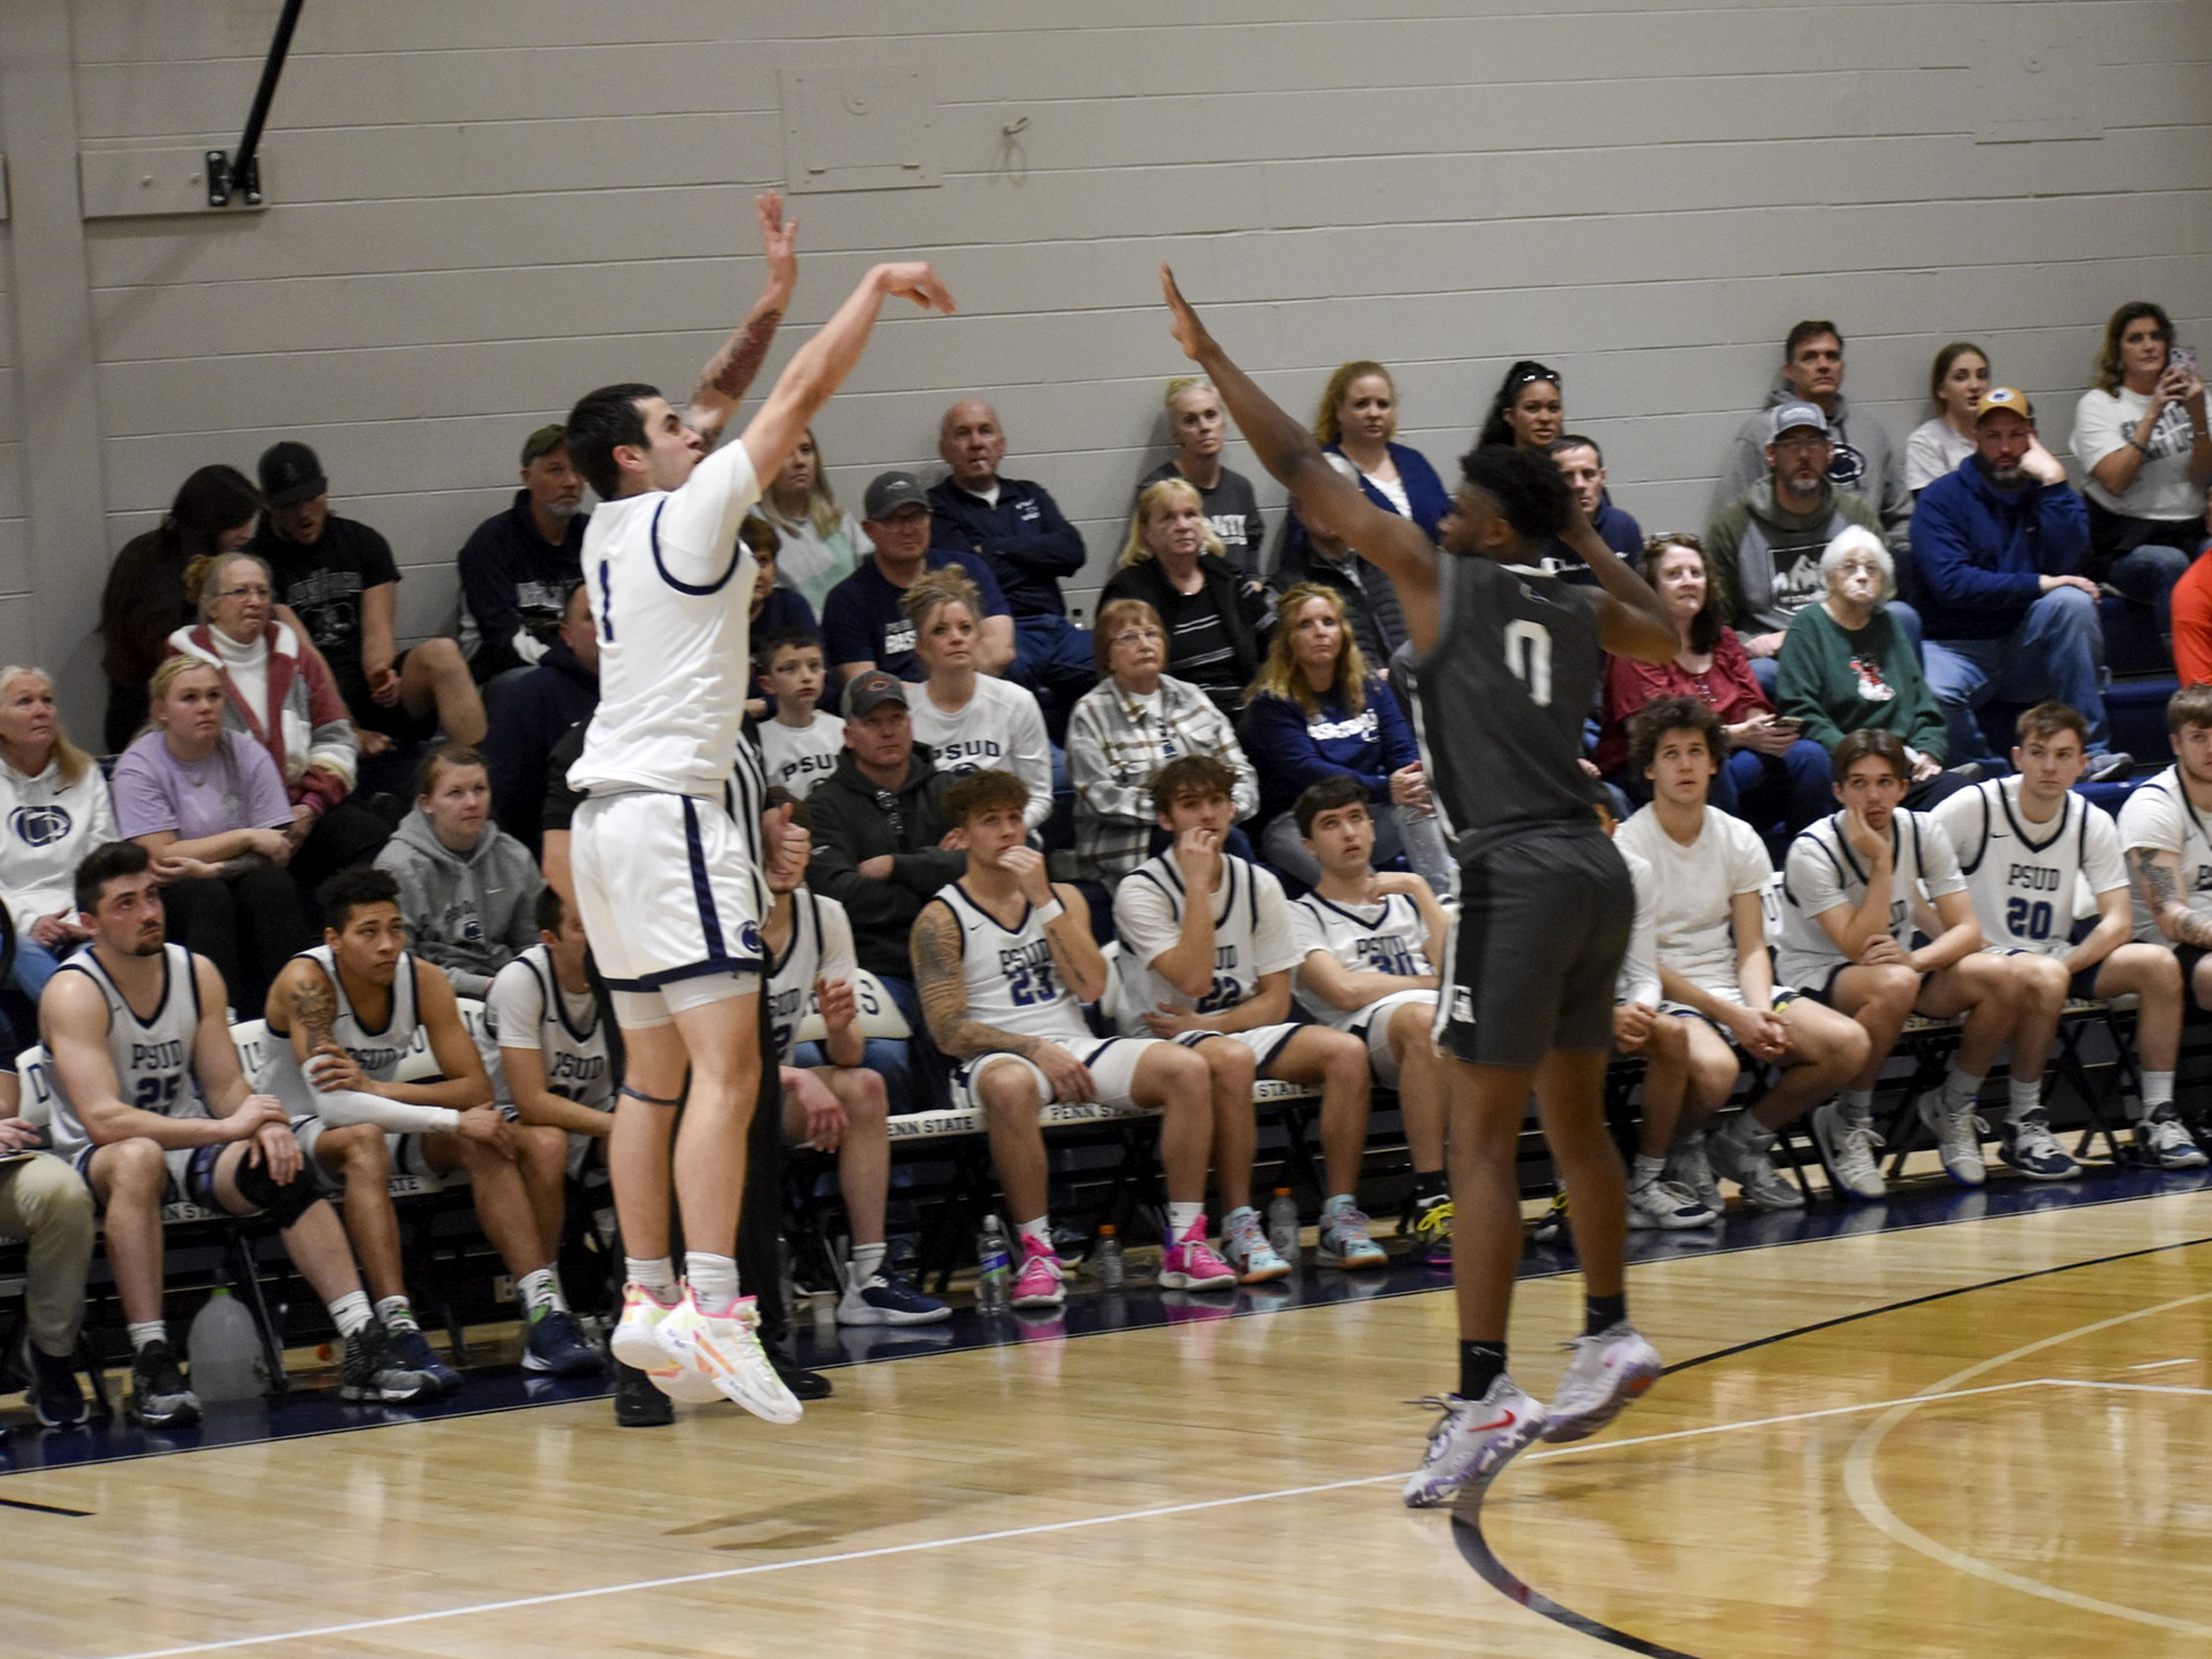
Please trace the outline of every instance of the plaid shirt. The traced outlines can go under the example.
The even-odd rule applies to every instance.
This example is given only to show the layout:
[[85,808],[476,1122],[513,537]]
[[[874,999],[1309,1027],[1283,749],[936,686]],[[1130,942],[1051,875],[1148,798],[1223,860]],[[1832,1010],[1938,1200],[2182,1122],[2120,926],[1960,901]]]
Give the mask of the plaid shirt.
[[1229,765],[1237,776],[1232,799],[1235,817],[1241,820],[1257,809],[1257,779],[1228,720],[1203,691],[1185,682],[1162,675],[1159,712],[1129,697],[1110,677],[1077,702],[1067,730],[1066,760],[1076,800],[1076,851],[1084,874],[1110,881],[1134,869],[1147,857],[1158,822],[1148,790],[1152,777],[1166,761],[1191,754],[1210,755]]

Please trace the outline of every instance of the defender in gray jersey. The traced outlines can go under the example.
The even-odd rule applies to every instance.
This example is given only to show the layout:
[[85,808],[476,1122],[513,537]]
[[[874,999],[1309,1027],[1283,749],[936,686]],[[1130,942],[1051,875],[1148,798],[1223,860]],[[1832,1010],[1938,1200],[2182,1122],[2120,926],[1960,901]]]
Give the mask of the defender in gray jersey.
[[[1461,1381],[1404,1496],[1415,1507],[1442,1503],[1467,1483],[1483,1484],[1539,1431],[1551,1440],[1578,1440],[1607,1421],[1659,1374],[1658,1356],[1626,1320],[1622,1262],[1626,1213],[1624,1169],[1601,1112],[1615,981],[1632,920],[1633,895],[1625,864],[1596,825],[1579,763],[1581,728],[1606,650],[1661,664],[1677,653],[1673,627],[1656,596],[1594,533],[1549,460],[1499,446],[1469,453],[1439,551],[1411,521],[1375,506],[1333,466],[1312,435],[1269,400],[1208,335],[1162,268],[1177,342],[1209,373],[1241,429],[1310,527],[1345,540],[1393,579],[1418,657],[1413,705],[1430,790],[1460,862],[1462,912],[1449,950],[1435,1040],[1445,1053],[1456,1223],[1455,1274],[1461,1339]],[[1550,1411],[1518,1389],[1505,1372],[1505,1335],[1521,1241],[1512,1155],[1532,1084],[1567,1188],[1589,1297],[1585,1331]],[[1561,582],[1538,568],[1551,542],[1562,535],[1598,576],[1596,591]]]
[[233,1215],[263,1214],[277,1224],[293,1262],[324,1301],[347,1345],[340,1383],[345,1398],[399,1403],[432,1393],[431,1379],[404,1366],[363,1293],[340,1221],[320,1194],[282,1103],[250,1090],[224,1020],[227,988],[212,963],[164,940],[164,905],[145,847],[112,841],[93,851],[77,869],[76,900],[92,944],[56,972],[40,1001],[41,1027],[58,1094],[53,1103],[57,1149],[81,1171],[102,1209],[111,1264],[134,1348],[132,1413],[148,1428],[174,1427],[196,1420],[200,1407],[176,1365],[163,1324],[163,1205],[179,1200]]

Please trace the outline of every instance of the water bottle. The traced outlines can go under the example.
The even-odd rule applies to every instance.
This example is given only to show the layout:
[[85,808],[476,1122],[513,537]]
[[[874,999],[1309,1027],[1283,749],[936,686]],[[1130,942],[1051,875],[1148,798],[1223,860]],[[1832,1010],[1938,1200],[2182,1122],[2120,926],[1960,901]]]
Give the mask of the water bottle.
[[1265,1230],[1270,1246],[1287,1262],[1297,1263],[1300,1255],[1299,1210],[1288,1186],[1277,1186],[1265,1211]]
[[1101,1290],[1118,1290],[1124,1288],[1125,1277],[1124,1258],[1115,1226],[1108,1222],[1100,1227],[1090,1260],[1090,1271]]
[[194,1320],[187,1337],[190,1386],[203,1402],[257,1398],[263,1392],[260,1345],[252,1315],[226,1288],[218,1287]]
[[999,1218],[994,1215],[986,1217],[976,1246],[979,1270],[974,1301],[978,1312],[988,1315],[1009,1312],[1012,1277],[1009,1249]]

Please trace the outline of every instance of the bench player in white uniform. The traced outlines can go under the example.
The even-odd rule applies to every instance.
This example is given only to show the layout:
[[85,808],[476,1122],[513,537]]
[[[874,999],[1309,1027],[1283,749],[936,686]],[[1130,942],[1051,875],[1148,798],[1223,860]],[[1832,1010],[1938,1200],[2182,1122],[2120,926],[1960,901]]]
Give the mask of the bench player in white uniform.
[[[272,984],[265,1010],[273,1042],[268,1082],[291,1111],[312,1120],[302,1135],[311,1161],[324,1182],[344,1191],[344,1219],[383,1319],[406,1361],[451,1392],[461,1377],[433,1353],[406,1296],[397,1219],[388,1184],[392,1171],[433,1180],[465,1170],[477,1218],[530,1311],[524,1358],[524,1368],[567,1377],[596,1373],[600,1361],[569,1316],[554,1265],[559,1239],[542,1235],[540,1216],[557,1211],[566,1174],[567,1143],[559,1131],[509,1123],[497,1108],[487,1070],[443,971],[407,953],[395,879],[388,872],[366,866],[339,872],[319,889],[326,942],[293,958]],[[394,1080],[420,1027],[440,1077],[434,1083]]]
[[[1979,1187],[1986,1177],[1976,1102],[1986,1070],[2018,1030],[2046,1021],[2033,960],[1989,954],[1949,838],[1928,816],[1901,808],[1912,769],[1900,740],[1888,732],[1864,729],[1847,735],[1830,756],[1841,810],[1800,831],[1790,850],[1785,868],[1778,977],[1859,1020],[1870,1039],[1869,1060],[1840,1095],[1833,1132],[1837,1168],[1856,1164],[1843,1140],[1870,1136],[1872,1089],[1911,1013],[1964,1019],[1943,1086],[1920,1099],[1920,1117],[1935,1135],[1944,1169],[1958,1184]],[[1929,944],[1912,947],[1919,915],[1926,906],[1934,910]]]
[[[712,1381],[724,1394],[771,1421],[795,1422],[802,1409],[760,1347],[757,1307],[740,1295],[734,1253],[746,1176],[747,1131],[761,1091],[759,876],[745,851],[749,831],[724,803],[749,685],[749,607],[756,569],[737,536],[743,516],[859,356],[885,300],[898,294],[947,312],[951,300],[925,264],[878,265],[790,362],[738,441],[707,454],[765,352],[796,272],[779,198],[770,192],[759,203],[771,262],[770,292],[704,371],[684,412],[644,384],[606,386],[583,396],[567,420],[570,456],[601,497],[581,555],[599,630],[601,698],[570,782],[588,797],[577,809],[569,847],[575,896],[623,1031],[627,1064],[609,1153],[629,1285],[614,1344],[617,1358],[651,1373],[672,1361]],[[669,1253],[671,1189],[680,1197],[688,1248],[681,1293]]]
[[[566,1173],[579,1179],[596,1153],[604,1159],[605,1141],[612,1127],[615,1088],[606,1033],[585,964],[590,944],[574,912],[549,885],[541,890],[535,912],[540,939],[500,970],[487,998],[485,1031],[479,1041],[500,1108],[516,1123],[559,1130],[567,1141]],[[540,1210],[540,1232],[557,1240],[563,1221],[559,1207]]]
[[[1766,948],[1762,896],[1774,872],[1763,842],[1748,824],[1709,805],[1710,789],[1726,753],[1718,715],[1701,698],[1656,699],[1630,724],[1631,760],[1652,785],[1652,801],[1623,824],[1618,840],[1653,871],[1656,964],[1667,1015],[1681,1016],[1688,1041],[1688,1084],[1666,1174],[1717,1211],[1721,1204],[1713,1166],[1739,1183],[1747,1203],[1762,1209],[1800,1207],[1804,1197],[1773,1166],[1770,1153],[1779,1130],[1832,1095],[1865,1066],[1870,1040],[1856,1021],[1777,982]],[[1782,1068],[1774,1087],[1720,1129],[1706,1127],[1735,1092],[1746,1054]],[[1830,1162],[1841,1186],[1853,1181],[1881,1190],[1879,1174],[1863,1146],[1839,1142]],[[1822,1126],[1833,1112],[1822,1107],[1814,1123],[1826,1156],[1832,1137]]]
[[[1363,786],[1348,775],[1324,780],[1303,792],[1293,807],[1300,836],[1322,870],[1321,883],[1291,906],[1293,932],[1301,954],[1293,986],[1300,1006],[1318,1023],[1359,1037],[1367,1046],[1372,1080],[1396,1091],[1414,1173],[1413,1191],[1401,1230],[1413,1239],[1415,1254],[1424,1266],[1446,1268],[1451,1263],[1452,1204],[1445,1172],[1442,1087],[1440,1063],[1431,1040],[1441,958],[1449,923],[1427,882],[1418,875],[1372,870],[1374,830]],[[1329,1171],[1329,1185],[1348,1195],[1357,1162],[1347,1171]]]
[[[885,1213],[889,1174],[887,1092],[881,1074],[865,1066],[866,1038],[859,1027],[854,983],[858,967],[849,916],[838,900],[813,894],[802,882],[805,861],[789,865],[789,878],[771,880],[771,900],[762,927],[769,968],[769,1018],[771,1042],[782,1075],[785,1137],[836,1156],[852,1244],[844,1286],[835,1316],[839,1324],[909,1326],[939,1323],[950,1318],[950,1306],[925,1295],[888,1268]],[[817,1008],[824,1021],[826,1065],[794,1065],[799,1024]]]
[[[2120,842],[2133,889],[2134,937],[2137,942],[2166,946],[2176,959],[2183,990],[2198,1009],[2212,1009],[2212,841],[2206,835],[2212,821],[2212,688],[2187,685],[2169,699],[2167,724],[2175,764],[2134,789],[2117,815]],[[2171,1093],[2171,1077],[2155,1077],[2150,1068],[2152,1054],[2147,1040],[2143,1042],[2145,1106],[2154,1112],[2153,1092]]]
[[405,1366],[364,1293],[340,1220],[317,1188],[283,1104],[269,1095],[251,1093],[225,1022],[228,991],[215,965],[164,939],[164,910],[147,849],[127,841],[95,848],[75,877],[80,920],[92,932],[90,948],[62,964],[41,998],[40,1023],[59,1087],[51,1130],[55,1151],[84,1176],[102,1207],[109,1258],[133,1344],[133,1412],[150,1429],[181,1426],[197,1419],[200,1406],[180,1372],[163,1324],[163,1204],[177,1199],[235,1215],[264,1214],[278,1225],[289,1256],[328,1308],[345,1343],[340,1389],[345,1398],[403,1404],[434,1393],[432,1380]]
[[1174,838],[1171,847],[1124,877],[1115,890],[1113,912],[1119,943],[1120,1026],[1126,1034],[1163,1036],[1197,1050],[1213,1077],[1216,1181],[1224,1212],[1222,1254],[1248,1285],[1283,1277],[1289,1265],[1271,1246],[1249,1193],[1257,1136],[1253,1094],[1255,1078],[1269,1077],[1322,1088],[1321,1131],[1331,1195],[1322,1218],[1318,1258],[1324,1265],[1379,1268],[1385,1260],[1352,1195],[1370,1115],[1368,1045],[1345,1031],[1289,1022],[1291,973],[1305,955],[1291,927],[1289,905],[1274,873],[1221,849],[1233,820],[1231,769],[1210,756],[1188,755],[1160,767],[1150,785],[1158,824]]
[[[2171,1109],[2172,1085],[2183,1018],[2182,977],[2172,951],[2130,940],[2135,922],[2117,826],[2103,809],[2072,790],[2085,771],[2088,725],[2081,713],[2062,703],[2045,700],[2019,715],[2012,759],[2018,776],[1983,782],[1947,798],[1931,814],[1952,839],[1989,949],[2019,956],[2041,971],[2035,1007],[2051,1018],[2048,1031],[2016,1027],[2007,1114],[1998,1151],[2005,1162],[2036,1179],[2061,1179],[2080,1173],[2080,1166],[2053,1137],[2041,1101],[2043,1066],[2067,995],[2106,998],[2131,993],[2138,997],[2137,1055],[2155,1110],[2136,1103],[2136,1148],[2154,1168],[2194,1168],[2206,1162]],[[2074,941],[2077,887],[2085,882],[2095,899],[2099,923],[2078,944]]]
[[1087,904],[1076,888],[1050,883],[1042,855],[1026,845],[1027,787],[1011,774],[986,769],[954,782],[942,797],[946,818],[966,845],[967,874],[935,896],[920,913],[911,940],[914,975],[932,1040],[955,1065],[955,1104],[986,1112],[994,1161],[1018,1231],[1022,1262],[1011,1300],[1016,1307],[1057,1307],[1065,1296],[1047,1210],[1048,1164],[1038,1120],[1041,1109],[1055,1100],[1158,1109],[1170,1221],[1159,1282],[1169,1289],[1233,1290],[1237,1275],[1207,1244],[1203,1210],[1208,1153],[1215,1134],[1208,1067],[1194,1053],[1164,1040],[1094,1037],[1080,1006],[1104,994],[1108,969],[1087,926]]

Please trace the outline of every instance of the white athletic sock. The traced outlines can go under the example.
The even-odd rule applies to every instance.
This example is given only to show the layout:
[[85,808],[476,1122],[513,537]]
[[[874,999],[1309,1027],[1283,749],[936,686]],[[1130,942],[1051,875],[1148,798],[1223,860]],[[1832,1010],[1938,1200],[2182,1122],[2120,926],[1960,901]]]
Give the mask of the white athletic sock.
[[2153,1071],[2146,1069],[2141,1074],[2140,1114],[2155,1113],[2162,1108],[2171,1108],[2173,1102],[2175,1072],[2171,1071]]
[[1972,1109],[1976,1101],[1984,1077],[1966,1073],[1954,1062],[1948,1069],[1942,1088],[1946,1108],[1954,1114]]
[[1838,1096],[1842,1116],[1859,1122],[1867,1122],[1871,1120],[1874,1089],[1870,1088],[1846,1088]]
[[724,1312],[739,1296],[738,1270],[732,1256],[694,1251],[687,1253],[685,1275],[696,1306],[703,1312],[718,1314]]
[[1630,1182],[1630,1189],[1640,1188],[1662,1178],[1665,1161],[1664,1158],[1637,1154],[1634,1159]]
[[162,1319],[142,1322],[130,1322],[126,1328],[134,1354],[155,1342],[166,1342],[166,1325]]
[[2025,1079],[2015,1076],[2008,1078],[2007,1088],[2008,1095],[2007,1116],[2010,1123],[2018,1124],[2027,1113],[2041,1109],[2041,1078]]
[[1203,1218],[1204,1206],[1202,1202],[1171,1202],[1166,1206],[1171,1243],[1180,1242],[1192,1227]]
[[1018,1238],[1024,1241],[1034,1241],[1039,1247],[1049,1253],[1052,1250],[1050,1223],[1048,1212],[1032,1219],[1018,1221],[1017,1227]]
[[645,1290],[664,1304],[673,1304],[679,1299],[681,1291],[672,1260],[666,1256],[655,1258],[636,1258],[624,1256],[625,1280]]
[[404,1294],[378,1300],[375,1304],[376,1315],[387,1328],[395,1331],[411,1331],[420,1329],[408,1298]]
[[888,1253],[888,1245],[881,1241],[869,1244],[855,1243],[852,1248],[847,1283],[853,1287],[863,1287],[878,1275]]
[[549,1265],[518,1277],[516,1283],[530,1322],[534,1323],[551,1312],[568,1312],[555,1266]]
[[356,1289],[328,1302],[326,1306],[341,1338],[349,1340],[373,1319],[373,1312],[366,1291]]

